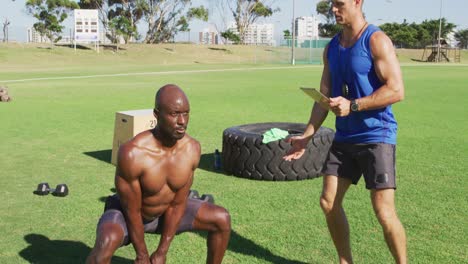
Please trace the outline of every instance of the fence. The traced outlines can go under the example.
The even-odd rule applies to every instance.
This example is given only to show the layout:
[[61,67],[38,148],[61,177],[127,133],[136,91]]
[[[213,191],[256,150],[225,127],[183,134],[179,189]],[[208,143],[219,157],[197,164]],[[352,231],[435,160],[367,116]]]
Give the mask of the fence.
[[[329,43],[330,39],[309,39],[305,40],[295,40],[294,42],[295,64],[322,64],[323,51],[327,44]],[[292,39],[284,39],[281,44],[282,47],[286,47],[292,50]]]

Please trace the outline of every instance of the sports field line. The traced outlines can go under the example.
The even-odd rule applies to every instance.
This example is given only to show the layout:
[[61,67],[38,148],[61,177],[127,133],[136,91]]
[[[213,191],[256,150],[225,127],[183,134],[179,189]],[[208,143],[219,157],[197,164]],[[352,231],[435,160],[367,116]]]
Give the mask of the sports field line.
[[[290,65],[288,66],[262,67],[255,68],[255,67],[232,68],[224,69],[191,70],[170,71],[150,72],[128,73],[106,74],[93,75],[73,76],[52,77],[34,78],[20,79],[4,80],[0,80],[0,83],[14,83],[34,81],[44,81],[57,80],[78,79],[100,78],[113,77],[132,76],[155,75],[185,74],[202,73],[218,72],[241,71],[247,71],[270,70],[293,69],[298,69],[318,67],[323,67],[323,65],[314,65],[294,66]],[[468,64],[441,64],[431,63],[427,64],[403,63],[400,65],[403,67],[425,66],[440,67],[450,66],[459,67],[459,66],[464,67],[468,66]]]
[[13,83],[35,81],[45,81],[56,80],[79,79],[99,78],[112,77],[132,76],[153,75],[159,75],[182,74],[204,73],[217,72],[240,71],[272,70],[291,69],[298,69],[316,67],[323,67],[320,65],[308,65],[306,66],[297,66],[269,67],[247,68],[246,67],[242,68],[215,69],[201,70],[191,70],[169,71],[151,72],[129,73],[105,74],[94,75],[74,76],[51,77],[35,78],[22,79],[4,80],[0,80],[0,83]]

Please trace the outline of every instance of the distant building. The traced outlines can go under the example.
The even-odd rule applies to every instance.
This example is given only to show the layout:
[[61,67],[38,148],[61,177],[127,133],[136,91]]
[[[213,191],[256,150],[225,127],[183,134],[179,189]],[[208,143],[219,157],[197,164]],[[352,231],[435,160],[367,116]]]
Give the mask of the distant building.
[[[32,27],[27,29],[27,42],[36,43],[50,43],[50,41],[46,36],[42,36]],[[73,30],[72,32],[71,28],[69,34],[62,34],[62,37],[58,44],[69,44],[73,43],[74,38],[73,34]],[[100,40],[100,44],[111,44],[112,42],[107,38],[106,33],[105,31],[99,31]],[[121,38],[119,43],[123,45],[124,41],[123,38]],[[133,40],[133,38],[130,39]]]
[[448,33],[446,37],[447,45],[448,43],[449,47],[456,47],[458,46],[458,42],[455,37],[455,32],[451,31],[453,32]]
[[199,32],[199,43],[203,45],[215,45],[219,44],[219,40],[218,33],[207,28],[206,28],[201,32]]
[[[27,29],[27,42],[38,43],[49,43],[52,41],[46,36],[41,36],[39,32],[38,32],[32,27]],[[63,34],[61,35],[61,39],[56,43],[58,44],[69,44],[73,42],[72,34],[71,32],[67,35]]]
[[274,25],[272,24],[252,24],[247,28],[245,36],[245,42],[246,44],[255,45],[262,45],[273,46],[275,45],[274,34]]
[[27,42],[39,43],[50,42],[50,41],[46,36],[42,36],[33,28],[28,28],[27,31]]
[[[245,35],[244,44],[251,45],[258,45],[275,46],[276,42],[274,39],[274,24],[258,24],[254,23],[249,26],[246,30]],[[236,24],[232,21],[228,29],[237,34],[238,34]]]
[[301,17],[297,17],[295,20],[295,33],[297,41],[299,45],[305,41],[308,40],[318,39],[319,34],[318,30],[318,26],[319,22],[317,18],[313,16],[303,16]]

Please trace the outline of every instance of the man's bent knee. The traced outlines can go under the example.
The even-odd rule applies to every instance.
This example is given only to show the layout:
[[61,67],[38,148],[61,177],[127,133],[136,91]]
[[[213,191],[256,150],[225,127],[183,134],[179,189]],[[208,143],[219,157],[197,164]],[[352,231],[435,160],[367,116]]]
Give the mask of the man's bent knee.
[[390,225],[396,221],[399,221],[394,204],[394,200],[393,196],[395,191],[388,189],[390,190],[386,190],[376,191],[372,193],[373,205],[376,217],[382,226],[385,227]]
[[220,231],[224,232],[232,230],[231,229],[231,218],[229,212],[224,208],[220,208],[220,210],[217,210],[216,214],[217,224],[216,224],[219,230]]
[[334,204],[334,200],[326,197],[325,195],[321,195],[320,200],[320,205],[325,215],[329,215],[330,214],[336,209]]
[[98,252],[94,252],[94,250],[88,257],[86,261],[86,264],[98,264],[111,263],[112,254],[103,254]]
[[124,236],[124,232],[121,227],[113,223],[105,223],[100,226],[98,231],[97,238],[93,249],[91,253],[88,258],[87,263],[109,263],[115,251],[122,245]]
[[376,211],[376,216],[379,222],[384,228],[392,225],[395,221],[399,221],[397,216],[394,210],[380,210]]
[[111,236],[113,235],[109,236],[102,237],[97,241],[95,247],[92,251],[87,260],[87,263],[110,263],[112,257],[114,253],[119,247],[121,244],[121,239],[118,239],[117,236]]

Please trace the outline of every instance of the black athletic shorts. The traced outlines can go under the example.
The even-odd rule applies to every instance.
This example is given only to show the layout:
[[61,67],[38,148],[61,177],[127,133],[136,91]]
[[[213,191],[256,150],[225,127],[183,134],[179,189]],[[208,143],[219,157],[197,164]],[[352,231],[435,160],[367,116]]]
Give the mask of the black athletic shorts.
[[395,149],[395,145],[382,143],[370,144],[354,144],[333,142],[322,172],[323,175],[333,175],[351,180],[353,184],[357,184],[361,176],[364,175],[367,189],[384,189],[391,188],[396,189]]
[[[100,226],[105,223],[114,223],[119,224],[122,228],[124,232],[124,238],[123,242],[121,246],[127,245],[131,242],[129,238],[128,231],[125,219],[121,205],[119,197],[116,195],[112,195],[107,197],[105,204],[104,212],[100,219],[98,223],[97,229],[99,230]],[[187,205],[183,216],[177,230],[177,234],[184,232],[193,230],[193,222],[200,207],[205,201],[197,199],[188,198]],[[144,229],[145,233],[154,233],[161,234],[164,223],[163,222],[163,216],[150,221],[143,219]]]

